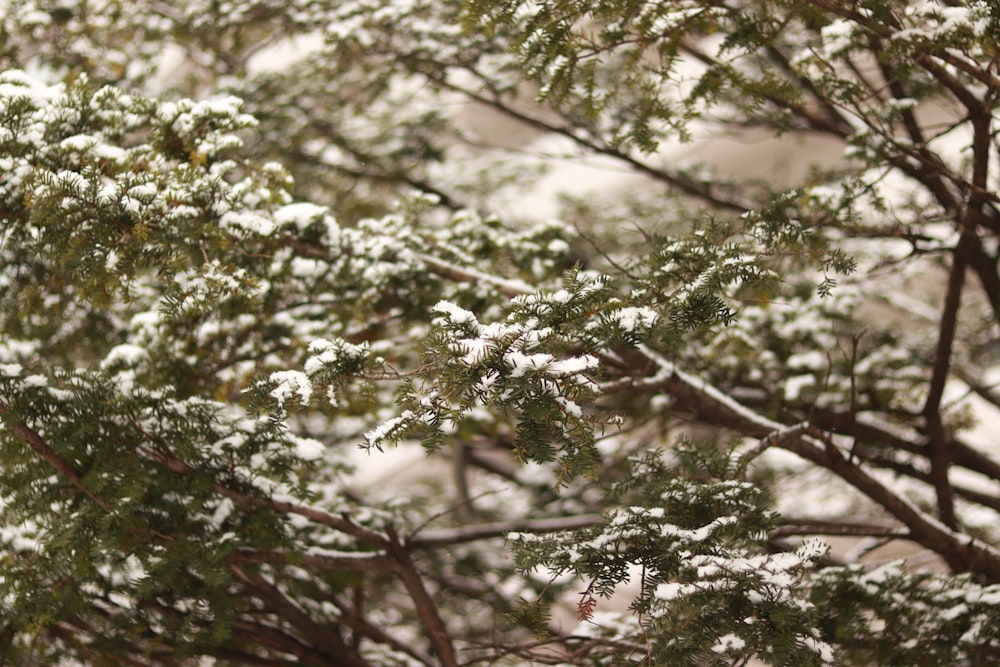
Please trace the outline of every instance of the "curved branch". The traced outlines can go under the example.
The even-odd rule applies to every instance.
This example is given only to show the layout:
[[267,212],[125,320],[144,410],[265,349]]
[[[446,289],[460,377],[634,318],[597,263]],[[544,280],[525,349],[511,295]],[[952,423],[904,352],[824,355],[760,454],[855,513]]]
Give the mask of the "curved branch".
[[320,625],[311,619],[309,615],[283,593],[278,587],[264,579],[260,574],[243,569],[233,558],[227,564],[238,580],[242,581],[249,591],[260,598],[267,604],[283,619],[293,626],[316,648],[322,651],[331,659],[329,664],[339,667],[367,667],[367,663],[331,628]]
[[[817,431],[781,441],[780,447],[829,470],[875,502],[906,526],[913,540],[940,554],[954,571],[974,571],[990,582],[1000,582],[1000,551],[988,544],[975,541],[971,536],[955,531],[921,510],[905,497],[895,492],[850,460],[834,445],[821,439],[823,434]],[[772,433],[784,430],[786,426],[758,414],[701,379],[683,372],[647,346],[640,346],[640,350],[647,359],[656,364],[657,374],[651,377],[628,378],[613,384],[618,387],[630,386],[633,390],[662,391],[670,393],[682,406],[703,418],[740,433],[763,439]]]
[[433,657],[419,650],[407,642],[400,641],[383,628],[362,617],[359,609],[353,607],[335,597],[331,600],[345,619],[345,623],[351,627],[356,636],[364,636],[375,642],[385,644],[400,652],[405,653],[428,667],[435,667],[436,663]]
[[12,431],[33,450],[38,454],[52,467],[75,487],[98,505],[103,510],[110,511],[110,506],[104,498],[89,488],[83,481],[81,476],[69,462],[52,449],[44,439],[24,422],[16,418],[5,403],[0,400],[0,419],[9,418],[12,422]]
[[721,197],[708,186],[695,180],[654,167],[614,147],[605,145],[581,136],[568,126],[556,125],[517,110],[499,99],[487,97],[439,78],[431,78],[434,84],[463,95],[498,112],[533,128],[566,137],[580,147],[620,161],[639,173],[717,208],[741,213],[752,207],[751,203]]
[[802,422],[772,432],[760,440],[751,448],[745,451],[738,457],[736,466],[735,475],[738,480],[745,481],[746,470],[753,461],[771,447],[779,447],[786,439],[800,437],[809,430],[810,426],[809,422]]
[[[387,543],[385,536],[357,524],[345,513],[339,516],[334,515],[321,509],[286,500],[260,497],[217,483],[211,485],[212,491],[246,506],[269,510],[284,514],[295,514],[350,535],[364,542],[383,549]],[[193,467],[179,458],[164,444],[160,442],[158,446],[139,445],[138,451],[176,474],[189,475],[195,471]],[[130,425],[148,439],[154,441],[153,436],[145,431],[138,423],[133,421]]]

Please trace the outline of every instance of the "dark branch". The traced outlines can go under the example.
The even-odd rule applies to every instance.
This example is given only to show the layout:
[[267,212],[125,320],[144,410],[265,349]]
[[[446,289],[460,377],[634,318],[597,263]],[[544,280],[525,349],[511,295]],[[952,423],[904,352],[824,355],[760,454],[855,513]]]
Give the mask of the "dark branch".
[[405,545],[409,548],[425,548],[444,546],[500,537],[512,532],[541,533],[564,531],[595,525],[603,519],[599,514],[585,514],[573,516],[528,520],[529,519],[467,526],[458,528],[421,532],[405,540]]
[[798,535],[822,535],[861,536],[906,539],[910,537],[909,531],[900,527],[861,522],[833,521],[805,518],[782,517],[780,526],[771,531],[770,536],[774,538],[788,537]]
[[81,476],[72,465],[51,448],[47,442],[34,430],[25,423],[16,418],[5,403],[0,402],[0,419],[11,419],[13,432],[60,474],[64,477],[75,487],[98,505],[103,510],[110,511],[109,505],[105,499],[85,485]]

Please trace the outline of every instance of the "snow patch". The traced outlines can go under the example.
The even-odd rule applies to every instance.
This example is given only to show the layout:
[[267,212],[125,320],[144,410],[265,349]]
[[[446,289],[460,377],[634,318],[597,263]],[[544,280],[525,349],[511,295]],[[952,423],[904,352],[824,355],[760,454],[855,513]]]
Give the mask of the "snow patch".
[[742,638],[732,633],[721,636],[718,638],[716,643],[711,649],[713,652],[721,654],[731,651],[738,651],[744,648],[746,643]]
[[277,384],[269,394],[282,408],[289,399],[297,395],[301,406],[308,406],[312,395],[312,385],[307,375],[299,371],[276,371],[269,376],[269,381]]

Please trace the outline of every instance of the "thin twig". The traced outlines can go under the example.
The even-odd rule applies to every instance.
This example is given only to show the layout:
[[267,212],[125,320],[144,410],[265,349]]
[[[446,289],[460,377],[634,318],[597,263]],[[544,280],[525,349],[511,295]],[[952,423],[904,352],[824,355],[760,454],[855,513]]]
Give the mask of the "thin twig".
[[603,519],[600,514],[583,514],[564,517],[558,517],[543,519],[531,519],[473,525],[450,529],[424,531],[405,540],[405,546],[409,548],[424,548],[465,543],[504,536],[512,532],[535,533],[556,532],[581,528],[595,525]]

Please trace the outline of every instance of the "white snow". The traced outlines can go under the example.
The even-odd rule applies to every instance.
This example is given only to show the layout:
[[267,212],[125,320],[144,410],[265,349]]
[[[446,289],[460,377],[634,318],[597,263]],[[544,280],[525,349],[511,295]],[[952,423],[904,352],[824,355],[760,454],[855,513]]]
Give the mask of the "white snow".
[[223,498],[219,503],[211,518],[211,524],[215,529],[219,529],[223,524],[227,518],[231,515],[234,508],[234,502],[229,498]]
[[621,329],[627,332],[633,332],[645,330],[652,328],[657,322],[659,318],[658,313],[650,308],[644,307],[626,307],[610,312],[608,318],[616,322]]
[[276,371],[269,376],[269,381],[277,384],[270,393],[271,397],[275,399],[279,406],[283,407],[286,402],[294,396],[298,396],[299,401],[302,406],[308,406],[312,395],[312,385],[307,375],[299,371]]
[[351,361],[357,361],[367,356],[369,349],[366,344],[356,345],[344,340],[338,340],[316,339],[309,344],[309,351],[314,354],[305,362],[304,369],[307,375],[312,376],[320,372],[323,368],[337,364],[340,360]]
[[295,455],[299,458],[306,461],[312,461],[320,458],[325,450],[325,446],[320,441],[310,438],[301,437],[290,434],[289,437],[294,445],[295,451]]
[[736,634],[730,633],[718,638],[715,645],[711,646],[711,651],[721,654],[730,651],[739,651],[745,647],[746,642]]
[[60,148],[67,150],[81,152],[90,150],[98,141],[94,136],[85,134],[79,134],[68,137],[60,142]]
[[308,279],[321,277],[329,268],[328,263],[314,259],[298,257],[294,257],[291,262],[292,275],[298,278]]
[[442,300],[437,303],[433,308],[433,312],[439,312],[447,316],[448,319],[457,324],[477,324],[478,322],[473,313],[454,304],[448,301]]
[[27,387],[46,387],[48,384],[48,379],[44,376],[36,374],[32,374],[24,378],[22,382],[22,386]]
[[824,353],[818,350],[808,350],[810,351],[795,354],[789,357],[786,363],[788,368],[799,370],[803,369],[810,370],[824,370],[829,364],[827,357]]
[[799,399],[803,389],[808,387],[815,386],[816,382],[815,376],[811,374],[802,374],[790,377],[785,381],[784,388],[784,398],[789,401],[794,401]]
[[821,36],[823,44],[823,50],[826,57],[833,57],[854,46],[854,28],[855,24],[851,21],[844,19],[837,19],[821,29]]
[[20,376],[23,370],[22,365],[17,363],[6,363],[4,364],[0,364],[0,375],[8,377],[16,377]]
[[148,351],[144,348],[138,345],[125,343],[126,344],[120,344],[111,349],[101,365],[104,368],[120,365],[128,367],[134,367],[148,357]]
[[236,229],[256,234],[262,236],[267,236],[273,233],[275,226],[272,220],[258,213],[247,211],[229,211],[221,216],[219,222],[222,227]]
[[411,411],[407,410],[400,415],[389,419],[373,429],[364,434],[365,440],[372,446],[378,447],[382,443],[409,420],[413,418],[415,414]]
[[284,206],[274,212],[274,221],[279,225],[293,225],[301,231],[303,231],[317,219],[321,219],[328,213],[328,208],[307,202],[299,202]]

